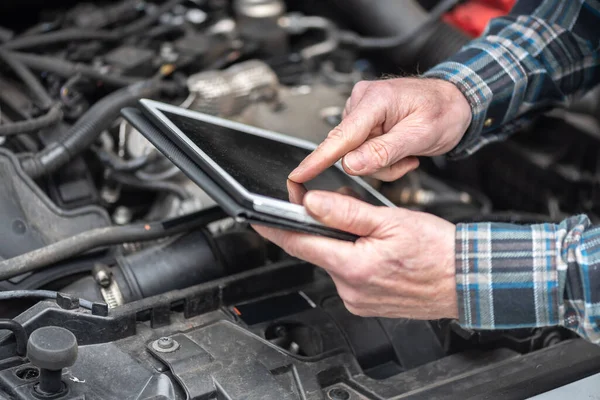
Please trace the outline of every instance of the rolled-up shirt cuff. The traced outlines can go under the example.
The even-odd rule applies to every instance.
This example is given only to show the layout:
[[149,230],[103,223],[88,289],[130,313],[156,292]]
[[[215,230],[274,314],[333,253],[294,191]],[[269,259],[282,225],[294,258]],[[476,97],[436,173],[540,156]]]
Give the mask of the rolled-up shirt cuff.
[[557,268],[557,259],[560,250],[556,238],[556,224],[546,224],[523,226],[519,225],[495,223],[477,223],[475,224],[458,224],[456,234],[456,284],[459,314],[459,322],[463,327],[475,329],[508,329],[557,325],[559,321],[559,305],[563,303]]

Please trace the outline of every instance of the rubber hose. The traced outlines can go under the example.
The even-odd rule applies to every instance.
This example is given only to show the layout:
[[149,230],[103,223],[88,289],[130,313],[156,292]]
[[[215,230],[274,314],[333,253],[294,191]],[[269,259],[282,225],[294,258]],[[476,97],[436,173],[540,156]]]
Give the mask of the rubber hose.
[[51,108],[54,102],[50,95],[37,78],[25,64],[13,57],[11,53],[4,50],[0,50],[0,59],[2,59],[22,81],[28,88],[38,103],[39,107],[44,110]]
[[400,36],[386,37],[372,37],[374,38],[356,36],[349,32],[349,42],[354,44],[363,49],[374,49],[383,50],[409,44],[412,41],[418,38],[422,33],[431,28],[438,23],[442,16],[456,6],[459,0],[442,0],[430,11],[425,21],[413,30]]
[[35,132],[41,129],[49,127],[56,124],[62,120],[63,114],[60,105],[55,105],[45,114],[39,117],[28,120],[0,125],[0,137],[3,136],[15,135]]
[[416,58],[420,68],[420,72],[424,72],[442,62],[458,52],[470,39],[461,32],[447,24],[443,23],[439,23],[434,25],[432,32],[423,46],[418,51]]
[[323,41],[307,47],[301,50],[300,54],[305,59],[310,59],[330,53],[336,50],[339,46],[339,35],[340,31],[334,23],[328,19],[317,16],[305,16],[298,14],[289,14],[286,18],[288,26],[287,27],[289,33],[294,34],[303,33],[310,29],[317,29],[323,31],[325,38]]
[[120,110],[125,107],[135,105],[139,99],[154,96],[161,90],[161,82],[153,80],[137,83],[114,92],[103,98],[96,103],[68,130],[64,136],[38,153],[23,159],[22,166],[25,172],[34,179],[53,172],[65,164],[75,156],[90,146],[103,131],[109,128],[114,121],[119,115]]
[[25,356],[26,352],[28,337],[24,327],[20,324],[13,320],[7,319],[0,319],[0,330],[9,330],[13,333],[15,337],[16,347],[16,351],[19,356]]
[[105,74],[90,66],[84,64],[71,62],[53,57],[15,52],[10,52],[9,55],[14,59],[21,62],[30,68],[39,71],[50,72],[59,76],[67,79],[79,74],[87,78],[99,80],[110,86],[121,87],[130,85],[141,81],[138,78],[128,77],[112,74]]
[[[214,237],[204,229],[198,229],[175,237],[129,255],[117,257],[115,265],[111,267],[112,278],[120,290],[125,303],[189,287],[265,265],[267,258],[267,243],[257,234],[250,230],[233,230],[221,235]],[[104,300],[99,286],[92,276],[87,276],[60,290],[73,296],[82,297],[100,302]]]
[[414,0],[379,0],[375,3],[371,0],[329,0],[335,3],[340,10],[344,11],[352,23],[361,30],[363,34],[385,38],[396,37],[404,37],[414,32],[420,32],[412,40],[392,49],[386,49],[386,57],[399,66],[411,68],[418,64],[421,71],[429,69],[457,52],[465,44],[470,40],[466,35],[442,21],[437,21],[428,26],[428,22],[430,14]]
[[[5,280],[28,272],[35,271],[83,253],[92,249],[130,242],[146,241],[153,240],[186,232],[199,228],[224,217],[225,213],[220,208],[214,207],[186,216],[159,222],[153,222],[121,226],[114,226],[94,229],[84,232],[10,259],[0,261],[0,280]],[[0,299],[2,299],[2,292],[0,292]]]
[[19,37],[13,39],[5,43],[0,47],[4,49],[17,50],[53,45],[61,43],[76,41],[98,40],[109,41],[116,41],[122,39],[117,33],[97,30],[73,29],[67,29],[63,30],[35,35]]

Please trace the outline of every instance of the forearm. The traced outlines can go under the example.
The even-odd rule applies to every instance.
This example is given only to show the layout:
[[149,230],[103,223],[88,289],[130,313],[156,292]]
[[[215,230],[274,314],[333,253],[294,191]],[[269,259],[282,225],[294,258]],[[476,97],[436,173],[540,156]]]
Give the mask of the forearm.
[[471,154],[487,143],[503,139],[527,122],[531,115],[566,101],[572,95],[590,88],[600,82],[600,57],[599,53],[600,37],[600,0],[589,0],[584,2],[563,0],[520,0],[509,16],[493,20],[482,38],[473,41],[452,58],[427,72],[426,76],[451,81],[461,90],[470,103],[473,115],[473,122],[459,145],[451,152],[449,156],[462,157]]
[[569,218],[560,224],[548,224],[525,226],[491,223],[458,225],[456,237],[456,280],[459,310],[459,322],[465,327],[479,329],[503,329],[562,325],[596,343],[600,343],[600,331],[596,321],[600,319],[600,227],[592,227],[587,216]]

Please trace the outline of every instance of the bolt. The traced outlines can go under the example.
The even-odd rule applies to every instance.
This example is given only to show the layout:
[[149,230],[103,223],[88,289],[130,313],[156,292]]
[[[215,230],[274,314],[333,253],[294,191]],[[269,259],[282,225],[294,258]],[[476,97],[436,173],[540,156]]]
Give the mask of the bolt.
[[104,288],[109,287],[112,281],[111,271],[104,265],[100,264],[94,267],[93,272],[94,278],[99,285]]
[[287,336],[288,332],[286,327],[281,325],[275,327],[274,332],[276,336],[282,338],[286,336]]
[[162,337],[152,343],[152,347],[155,351],[163,353],[168,353],[176,351],[180,346],[178,342],[169,337]]
[[115,224],[119,225],[123,225],[128,224],[131,220],[133,216],[133,213],[128,207],[120,206],[115,209],[115,210],[113,214],[113,220]]
[[157,345],[162,349],[168,349],[172,347],[173,345],[173,339],[168,337],[163,337],[159,339]]
[[96,276],[96,278],[99,284],[103,287],[107,287],[111,284],[111,280],[110,276],[107,271],[103,270],[100,270]]
[[346,400],[350,399],[350,394],[347,390],[340,388],[333,388],[328,391],[328,395],[329,399],[334,400]]

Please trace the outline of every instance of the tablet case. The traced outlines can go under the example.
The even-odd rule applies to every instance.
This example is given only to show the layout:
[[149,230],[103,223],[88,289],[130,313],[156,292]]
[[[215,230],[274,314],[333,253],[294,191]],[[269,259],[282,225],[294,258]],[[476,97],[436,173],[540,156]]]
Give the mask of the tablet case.
[[151,121],[137,108],[124,108],[120,111],[124,118],[145,137],[164,155],[212,198],[231,217],[251,223],[277,228],[283,228],[294,231],[328,237],[346,241],[356,241],[358,236],[345,232],[328,228],[305,224],[264,214],[239,204],[205,173]]

